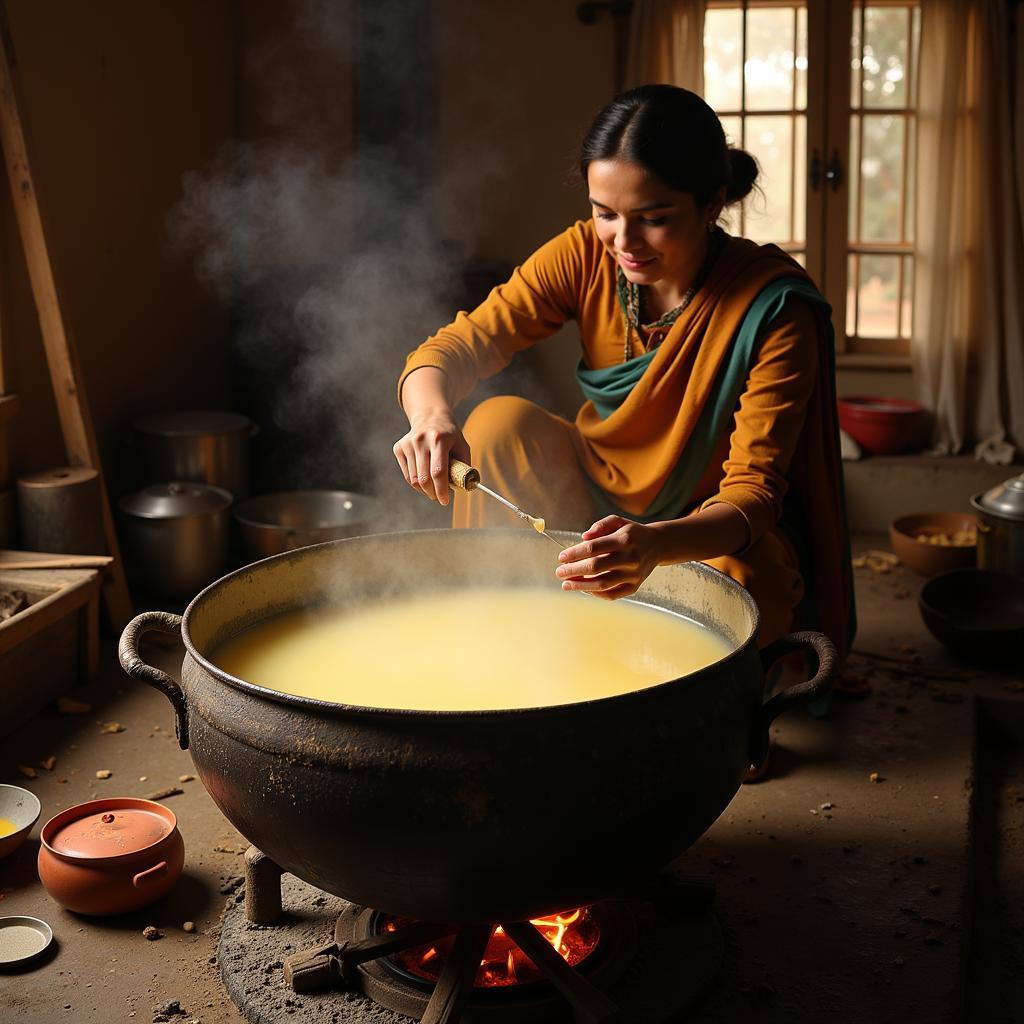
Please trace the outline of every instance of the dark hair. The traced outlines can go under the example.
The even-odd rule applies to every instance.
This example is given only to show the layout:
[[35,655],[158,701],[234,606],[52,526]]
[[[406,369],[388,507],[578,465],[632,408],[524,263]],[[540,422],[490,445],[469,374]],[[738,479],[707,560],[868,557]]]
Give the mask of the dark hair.
[[622,158],[638,165],[670,188],[693,195],[699,205],[706,206],[724,185],[727,203],[738,202],[751,191],[758,175],[758,166],[753,157],[743,150],[728,147],[718,115],[699,96],[685,89],[663,84],[641,86],[619,94],[599,112],[586,134],[581,147],[580,173],[585,183],[589,164],[597,160]]

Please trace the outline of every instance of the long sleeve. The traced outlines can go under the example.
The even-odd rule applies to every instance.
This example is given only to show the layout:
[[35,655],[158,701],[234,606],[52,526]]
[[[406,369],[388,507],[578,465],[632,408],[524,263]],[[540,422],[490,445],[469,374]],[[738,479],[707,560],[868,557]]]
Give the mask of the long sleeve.
[[508,365],[514,355],[556,332],[564,323],[577,317],[584,299],[584,283],[593,267],[593,245],[586,239],[580,222],[539,249],[514,271],[509,281],[493,289],[487,299],[471,313],[460,312],[454,321],[421,344],[408,358],[398,384],[399,401],[404,380],[413,370],[426,366],[438,367],[451,378],[454,399],[460,400],[468,394],[478,380],[492,376]]
[[764,335],[758,354],[739,402],[718,492],[703,503],[701,509],[717,502],[725,502],[737,508],[747,520],[751,545],[768,529],[778,522],[787,488],[786,475],[805,420],[808,401],[817,381],[818,331],[814,313],[808,305],[798,299],[789,299]]

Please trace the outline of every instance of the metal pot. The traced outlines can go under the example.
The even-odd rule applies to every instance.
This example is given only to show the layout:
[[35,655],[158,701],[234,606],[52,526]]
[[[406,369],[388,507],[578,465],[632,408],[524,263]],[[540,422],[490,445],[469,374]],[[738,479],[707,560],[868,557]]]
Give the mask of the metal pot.
[[986,492],[974,495],[970,502],[978,515],[978,543],[977,564],[979,568],[992,570],[1024,576],[1024,474],[1007,480]]
[[379,531],[385,510],[379,501],[366,495],[345,491],[312,490],[274,493],[253,497],[237,504],[232,513],[238,526],[244,553],[249,561],[253,561],[286,551],[324,542]]
[[149,415],[133,420],[134,438],[138,446],[138,471],[140,485],[170,480],[200,482],[223,488],[237,498],[246,497],[249,489],[249,441],[256,431],[254,424],[244,416],[229,412],[211,411],[183,411]]
[[185,601],[225,571],[228,557],[230,492],[219,488],[187,481],[152,485],[120,499],[118,505],[126,569],[147,595],[176,601]]
[[[658,568],[636,599],[690,616],[726,637],[732,653],[704,670],[647,689],[588,702],[542,708],[473,712],[430,712],[363,708],[285,695],[226,674],[212,661],[219,644],[254,624],[289,610],[377,599],[392,592],[493,584],[498,563],[506,585],[553,585],[550,547],[524,531],[442,530],[354,538],[283,554],[235,571],[203,591],[180,616],[150,611],[135,618],[122,634],[119,655],[126,672],[164,691],[175,707],[177,734],[213,799],[236,828],[283,869],[322,889],[365,906],[425,920],[460,922],[520,920],[623,893],[670,862],[705,831],[731,800],[750,764],[765,757],[769,724],[780,712],[824,695],[831,682],[835,650],[821,633],[793,634],[761,653],[754,643],[760,618],[751,596],[733,580],[700,562]],[[764,665],[795,648],[811,651],[819,669],[813,677],[763,702]],[[150,629],[181,634],[186,650],[180,684],[139,657],[139,636]],[[458,623],[443,624],[448,657],[458,657]],[[565,765],[553,764],[554,750],[564,751]]]

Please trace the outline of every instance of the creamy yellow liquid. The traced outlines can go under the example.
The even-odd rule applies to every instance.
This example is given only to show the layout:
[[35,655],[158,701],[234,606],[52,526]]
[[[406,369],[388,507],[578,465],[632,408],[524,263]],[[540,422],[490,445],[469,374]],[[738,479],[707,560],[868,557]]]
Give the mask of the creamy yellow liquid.
[[555,590],[493,588],[422,595],[343,610],[294,612],[258,625],[226,643],[212,657],[215,664],[236,677],[284,693],[357,706],[420,710],[481,710],[535,707],[579,702],[625,693],[680,677],[722,658],[730,651],[722,637],[681,616],[625,601],[608,602]]
[[12,821],[6,818],[0,817],[0,838],[10,835],[18,830],[18,826]]

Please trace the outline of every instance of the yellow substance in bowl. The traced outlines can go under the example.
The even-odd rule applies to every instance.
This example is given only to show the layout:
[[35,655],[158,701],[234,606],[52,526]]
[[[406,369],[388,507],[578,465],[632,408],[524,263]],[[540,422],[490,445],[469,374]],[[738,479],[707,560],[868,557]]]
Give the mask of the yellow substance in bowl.
[[338,703],[390,709],[464,711],[527,708],[587,701],[635,691],[686,675],[723,658],[732,650],[721,636],[685,617],[629,601],[604,602],[589,596],[542,589],[482,588],[398,598],[351,609],[292,612],[258,625],[224,644],[211,658],[215,665],[240,679],[284,693]]
[[6,818],[0,817],[0,839],[13,834],[20,828],[16,823]]
[[977,533],[974,528],[943,532],[918,532],[915,537],[917,542],[935,546],[952,547],[970,547],[977,544]]

